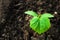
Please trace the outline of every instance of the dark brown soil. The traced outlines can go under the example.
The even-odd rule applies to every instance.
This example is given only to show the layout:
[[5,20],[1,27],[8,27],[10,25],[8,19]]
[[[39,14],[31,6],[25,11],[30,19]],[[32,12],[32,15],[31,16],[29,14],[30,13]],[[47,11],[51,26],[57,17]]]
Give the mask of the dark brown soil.
[[[6,0],[5,4],[4,2],[2,3],[3,7],[2,5],[3,10],[2,14],[0,18],[1,18],[0,25],[0,40],[60,40],[60,20],[59,22],[60,18],[60,0],[11,0],[9,1],[8,2]],[[28,10],[32,10],[36,12],[41,12],[42,13],[47,12],[52,14],[56,17],[52,18],[51,19],[51,27],[48,31],[41,35],[40,35],[36,33],[29,27],[29,24],[30,16],[23,13]],[[6,1],[7,3],[9,3],[7,7],[7,5],[6,3],[5,5]],[[56,13],[57,13],[57,14],[56,15]]]

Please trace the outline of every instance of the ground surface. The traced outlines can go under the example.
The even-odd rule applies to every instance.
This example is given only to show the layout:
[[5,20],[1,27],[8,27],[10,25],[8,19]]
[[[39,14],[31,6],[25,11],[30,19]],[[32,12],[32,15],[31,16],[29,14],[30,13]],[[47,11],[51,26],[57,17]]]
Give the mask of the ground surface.
[[[0,12],[0,40],[60,40],[60,0],[12,0],[8,1],[7,3],[5,2],[3,2],[3,7],[2,5],[3,10],[1,14]],[[29,22],[30,16],[24,14],[24,12],[27,10],[34,10],[36,12],[45,13],[43,12],[48,12],[56,16],[53,18],[51,18],[51,28],[45,33],[41,35],[40,35],[36,33],[32,30],[31,29],[29,26]],[[8,5],[6,4],[9,3]],[[1,0],[0,2],[1,4]],[[0,10],[1,10],[1,9],[0,8]],[[56,13],[57,13],[57,14],[56,15]]]

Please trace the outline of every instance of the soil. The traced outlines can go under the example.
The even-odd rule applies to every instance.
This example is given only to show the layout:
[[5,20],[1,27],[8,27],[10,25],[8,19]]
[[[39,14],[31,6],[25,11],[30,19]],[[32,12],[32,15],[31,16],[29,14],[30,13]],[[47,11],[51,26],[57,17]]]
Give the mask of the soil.
[[[8,5],[3,2],[3,4],[2,9],[3,7],[2,15],[0,14],[1,15],[0,20],[1,20],[0,23],[0,40],[60,40],[60,20],[59,22],[60,18],[60,0],[10,0],[6,3],[10,3]],[[50,18],[51,20],[50,19],[51,23],[51,27],[48,31],[41,35],[39,35],[39,34],[34,32],[29,26],[29,21],[31,17],[31,16],[24,14],[25,10],[26,12],[28,10],[32,10],[36,12],[40,12],[41,14],[47,12],[52,14],[53,16],[54,14],[54,18]]]

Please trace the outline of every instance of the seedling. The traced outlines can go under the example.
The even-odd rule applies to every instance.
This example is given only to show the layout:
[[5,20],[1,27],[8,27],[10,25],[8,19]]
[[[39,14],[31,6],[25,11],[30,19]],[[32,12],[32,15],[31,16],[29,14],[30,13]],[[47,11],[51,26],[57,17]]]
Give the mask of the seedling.
[[24,13],[32,16],[34,17],[30,20],[30,29],[31,27],[33,31],[34,30],[36,33],[41,34],[42,34],[48,30],[51,26],[50,19],[48,18],[54,17],[52,14],[48,13],[46,13],[38,15],[36,12],[32,11],[27,11]]

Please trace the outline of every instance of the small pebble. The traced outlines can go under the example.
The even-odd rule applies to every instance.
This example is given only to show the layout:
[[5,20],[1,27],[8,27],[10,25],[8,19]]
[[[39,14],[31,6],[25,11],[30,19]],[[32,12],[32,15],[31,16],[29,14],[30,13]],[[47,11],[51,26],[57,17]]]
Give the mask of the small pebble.
[[54,12],[54,14],[57,14],[57,12]]

